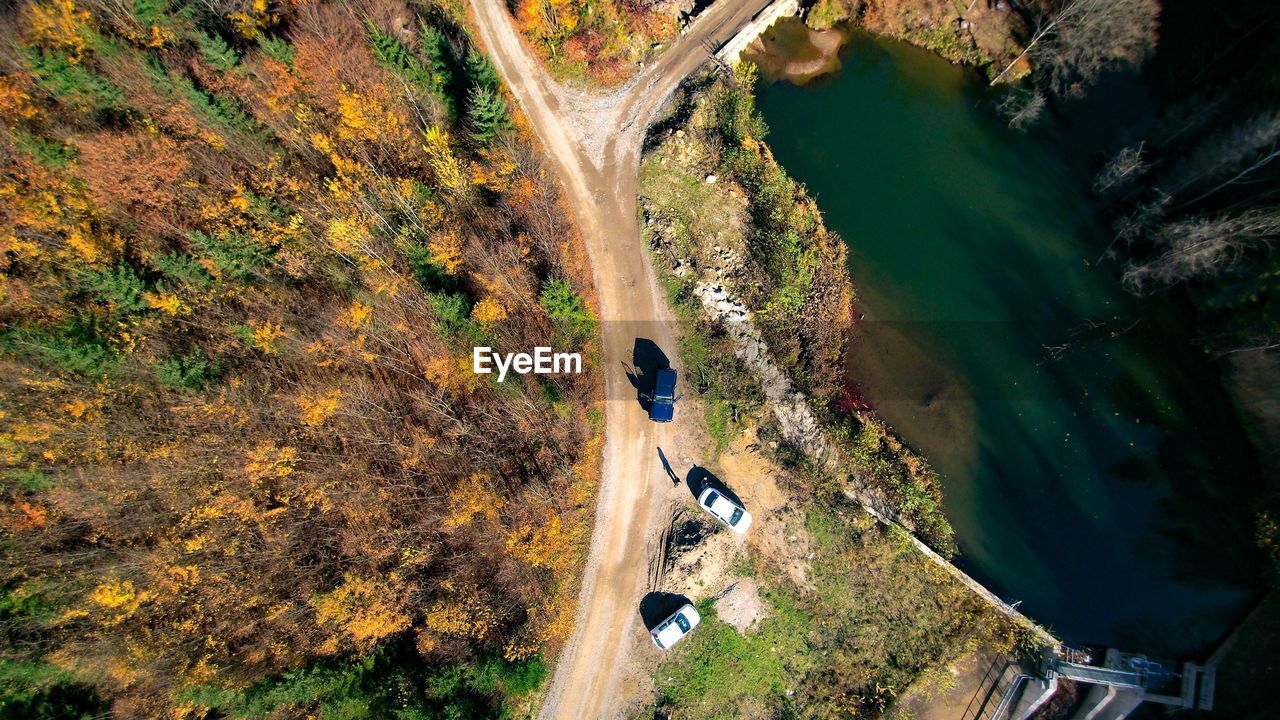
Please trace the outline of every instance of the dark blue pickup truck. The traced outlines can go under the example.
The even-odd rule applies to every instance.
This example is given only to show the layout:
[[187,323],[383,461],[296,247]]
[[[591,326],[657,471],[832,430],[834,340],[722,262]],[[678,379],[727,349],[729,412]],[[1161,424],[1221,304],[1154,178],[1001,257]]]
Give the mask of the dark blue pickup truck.
[[676,370],[668,367],[657,370],[650,400],[649,418],[656,422],[669,422],[673,419],[677,376]]

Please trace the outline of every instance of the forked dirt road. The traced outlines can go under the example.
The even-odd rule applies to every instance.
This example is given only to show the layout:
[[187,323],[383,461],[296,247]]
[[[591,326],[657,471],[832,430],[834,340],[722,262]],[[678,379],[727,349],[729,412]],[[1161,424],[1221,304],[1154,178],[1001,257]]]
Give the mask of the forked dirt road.
[[641,241],[636,209],[639,160],[644,133],[663,103],[683,79],[708,60],[712,49],[718,48],[768,4],[769,0],[717,0],[657,60],[628,85],[608,95],[592,95],[558,86],[523,42],[501,0],[470,0],[484,42],[499,71],[540,138],[564,186],[589,252],[602,315],[603,363],[606,373],[606,443],[591,546],[584,577],[574,635],[560,657],[541,718],[603,719],[619,714],[620,678],[629,664],[627,654],[642,635],[638,605],[645,592],[648,561],[646,543],[657,524],[666,523],[673,489],[657,459],[657,447],[686,446],[685,438],[702,435],[701,418],[677,411],[676,422],[660,426],[647,421],[623,368],[630,365],[636,337],[649,338],[676,361],[672,319]]

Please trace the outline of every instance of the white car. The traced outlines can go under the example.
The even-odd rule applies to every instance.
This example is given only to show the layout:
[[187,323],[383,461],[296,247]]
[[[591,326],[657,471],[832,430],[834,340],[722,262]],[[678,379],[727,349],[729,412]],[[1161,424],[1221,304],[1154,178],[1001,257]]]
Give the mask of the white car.
[[692,604],[686,604],[654,628],[651,632],[651,636],[655,645],[660,649],[668,649],[700,624],[700,615]]
[[712,487],[706,487],[698,497],[698,504],[731,529],[740,534],[745,534],[752,522],[752,516],[746,510]]

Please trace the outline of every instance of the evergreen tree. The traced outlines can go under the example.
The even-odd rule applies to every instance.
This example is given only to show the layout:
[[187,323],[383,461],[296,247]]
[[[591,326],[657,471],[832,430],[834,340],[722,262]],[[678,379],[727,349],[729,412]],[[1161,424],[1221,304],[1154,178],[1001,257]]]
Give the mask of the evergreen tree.
[[451,54],[447,40],[440,31],[425,22],[420,22],[419,49],[426,58],[427,67],[443,88],[452,84],[453,78],[449,63]]
[[447,65],[443,58],[443,36],[429,25],[421,22],[423,37],[420,44],[428,58],[425,64],[405,45],[396,38],[382,31],[370,21],[367,25],[370,36],[370,44],[375,56],[381,64],[400,75],[411,84],[429,92],[439,99],[449,119],[456,116],[456,106],[448,91],[450,75]]
[[200,32],[195,35],[195,40],[199,48],[201,55],[210,65],[223,72],[231,72],[238,66],[239,57],[223,38],[215,34]]
[[511,125],[505,100],[496,91],[484,86],[475,86],[469,94],[469,109],[468,118],[471,129],[471,136],[478,143],[487,144],[504,131],[510,129]]
[[465,64],[465,70],[467,77],[471,84],[477,87],[486,88],[495,93],[499,90],[499,79],[495,68],[486,56],[472,48],[468,52]]

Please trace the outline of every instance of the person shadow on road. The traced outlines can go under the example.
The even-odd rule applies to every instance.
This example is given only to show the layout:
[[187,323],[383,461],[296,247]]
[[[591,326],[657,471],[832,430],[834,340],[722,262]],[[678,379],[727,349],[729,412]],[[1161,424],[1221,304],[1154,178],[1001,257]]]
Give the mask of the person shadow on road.
[[679,486],[681,480],[672,468],[667,458],[660,447],[656,449],[664,470],[669,478],[673,483],[673,487]]

